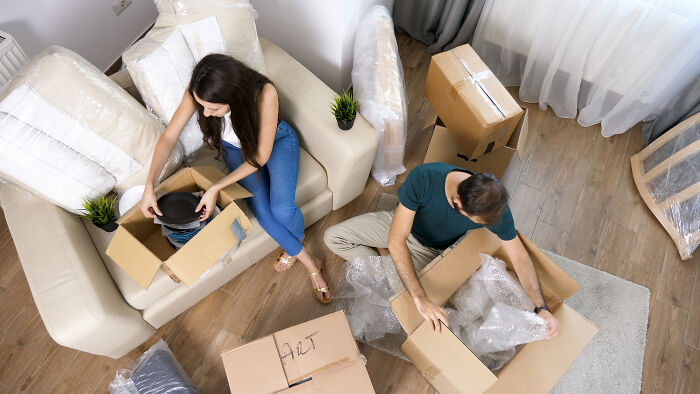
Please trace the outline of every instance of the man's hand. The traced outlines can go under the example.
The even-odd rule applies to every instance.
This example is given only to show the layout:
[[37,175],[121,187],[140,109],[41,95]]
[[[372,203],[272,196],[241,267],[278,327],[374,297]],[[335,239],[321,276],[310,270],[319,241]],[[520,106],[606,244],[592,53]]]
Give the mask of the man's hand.
[[441,334],[440,320],[446,325],[449,327],[448,318],[443,308],[430,301],[427,297],[423,296],[424,297],[414,297],[415,304],[419,312],[425,320],[431,323],[434,330]]
[[542,310],[538,315],[546,320],[548,325],[549,330],[547,334],[546,339],[551,339],[559,335],[559,324],[557,320],[550,312],[546,310]]

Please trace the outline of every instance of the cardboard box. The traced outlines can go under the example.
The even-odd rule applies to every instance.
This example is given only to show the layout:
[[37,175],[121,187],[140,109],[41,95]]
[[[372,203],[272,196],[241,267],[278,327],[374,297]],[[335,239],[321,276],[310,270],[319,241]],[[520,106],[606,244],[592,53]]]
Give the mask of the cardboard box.
[[230,388],[232,393],[325,393],[348,394],[375,393],[343,311],[339,311],[289,328],[222,353],[222,357]]
[[[119,226],[105,253],[145,289],[149,286],[158,269],[162,269],[176,281],[191,285],[199,278],[228,250],[239,243],[230,226],[236,219],[247,234],[252,226],[251,222],[233,200],[251,196],[252,195],[236,183],[222,190],[218,195],[217,204],[222,210],[217,216],[179,250],[174,249],[162,234],[161,226],[153,223],[153,219],[146,218],[137,206],[128,211],[118,220]],[[154,190],[158,198],[167,193],[176,191],[191,192],[206,190],[225,175],[215,167],[193,167],[182,169],[161,183]]]
[[525,157],[525,149],[528,133],[528,116],[527,109],[523,108],[524,113],[505,147],[471,160],[467,160],[467,155],[460,153],[460,149],[455,140],[439,119],[432,136],[425,158],[423,163],[436,162],[442,162],[457,166],[477,173],[488,172],[493,174],[500,179],[502,179],[515,153],[518,152],[518,157],[522,162]]
[[[494,374],[487,369],[453,333],[444,327],[441,334],[435,333],[418,312],[411,296],[404,290],[390,299],[391,307],[408,336],[401,348],[404,353],[440,393],[513,393],[517,392],[538,393],[547,393],[555,384],[598,332],[597,327],[562,301],[578,290],[579,286],[529,240],[519,235],[536,268],[546,304],[560,323],[560,335],[554,339],[538,341],[524,345],[506,365]],[[419,278],[429,298],[438,305],[443,305],[451,296],[481,265],[480,252],[492,255],[505,261],[511,271],[512,265],[498,238],[487,229],[483,228],[471,232],[451,250],[438,257],[421,271]]]
[[445,124],[459,145],[461,153],[471,159],[501,148],[505,146],[522,115],[523,111],[515,100],[469,45],[466,44],[451,50],[437,54],[432,57],[424,89],[424,95],[435,111]]

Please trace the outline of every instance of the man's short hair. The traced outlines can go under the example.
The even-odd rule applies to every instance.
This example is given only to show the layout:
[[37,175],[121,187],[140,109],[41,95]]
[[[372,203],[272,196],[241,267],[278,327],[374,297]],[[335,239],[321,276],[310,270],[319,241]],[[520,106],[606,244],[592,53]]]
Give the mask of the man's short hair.
[[509,197],[508,193],[501,181],[492,174],[488,173],[478,173],[473,175],[461,182],[458,186],[458,194],[462,205],[462,209],[470,216],[477,217],[482,220],[488,225],[499,223],[503,212],[508,203]]

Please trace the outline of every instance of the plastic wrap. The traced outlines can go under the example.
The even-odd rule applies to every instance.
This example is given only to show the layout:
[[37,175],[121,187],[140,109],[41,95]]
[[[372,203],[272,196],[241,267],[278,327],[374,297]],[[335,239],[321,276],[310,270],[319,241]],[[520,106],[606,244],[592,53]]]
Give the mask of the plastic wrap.
[[[152,153],[163,126],[131,96],[108,77],[80,56],[64,48],[51,47],[32,59],[4,88],[0,95],[0,177],[22,186],[50,201],[78,214],[83,198],[94,198],[113,189],[120,193],[135,185],[145,183]],[[182,152],[176,150],[164,170],[169,176],[182,161]]]
[[[499,369],[515,354],[517,346],[545,338],[548,330],[546,321],[532,312],[534,306],[518,281],[509,274],[503,261],[482,253],[482,266],[455,292],[446,308],[450,329],[492,371]],[[357,258],[347,263],[345,277],[335,291],[336,309],[345,311],[351,330],[355,338],[392,354],[402,357],[400,346],[407,337],[390,307],[388,299],[403,288],[391,257],[367,256]]]
[[135,368],[131,371],[123,369],[117,371],[115,378],[109,385],[110,394],[144,394],[167,393],[199,393],[165,342],[161,339],[147,350],[140,358]]
[[403,162],[407,128],[407,107],[403,71],[394,32],[393,22],[390,13],[384,6],[377,5],[370,8],[358,26],[355,38],[353,67],[352,72],[353,89],[360,106],[361,115],[370,122],[379,135],[379,145],[372,170],[372,176],[383,186],[394,185],[397,175],[406,171]]
[[[123,54],[124,62],[145,103],[151,111],[165,123],[169,122],[178,106],[188,85],[194,65],[206,55],[212,53],[222,53],[230,55],[258,71],[265,74],[265,67],[254,21],[255,12],[248,2],[226,0],[180,1],[155,1],[160,14],[153,29],[141,40],[136,43]],[[180,136],[186,155],[190,157],[203,146],[202,136],[195,114],[191,117]]]
[[668,131],[639,153],[631,157],[633,174],[636,185],[646,204],[673,239],[682,259],[690,259],[693,253],[700,243],[700,113],[687,119]]
[[548,330],[546,321],[532,312],[534,305],[517,280],[509,274],[504,261],[485,254],[481,254],[482,266],[455,292],[450,301],[456,310],[449,312],[450,328],[475,355],[492,371],[498,370],[515,354],[517,346],[545,338]]

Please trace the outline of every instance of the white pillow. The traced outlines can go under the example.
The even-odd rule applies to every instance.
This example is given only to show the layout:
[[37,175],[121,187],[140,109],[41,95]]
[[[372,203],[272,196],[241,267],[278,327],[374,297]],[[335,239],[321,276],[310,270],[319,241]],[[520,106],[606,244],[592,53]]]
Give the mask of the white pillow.
[[[53,46],[40,54],[11,80],[0,95],[0,178],[4,178],[25,187],[67,209],[76,212],[80,209],[82,198],[94,198],[115,188],[118,192],[145,182],[154,147],[164,127],[145,108],[100,71],[72,51]],[[165,177],[173,172],[182,161],[182,152],[176,149],[164,170]]]
[[[195,64],[203,57],[211,53],[227,53],[228,49],[224,41],[217,17],[204,17],[193,22],[162,28],[154,28],[145,38],[137,42],[123,54],[124,61],[135,84],[148,107],[165,123],[169,122],[178,106],[187,87]],[[191,156],[204,145],[195,113],[187,123],[179,138],[185,150],[186,155]],[[250,11],[248,6],[245,10]]]
[[[135,84],[139,90],[147,106],[166,123],[170,121],[180,103],[184,93],[187,88],[195,63],[184,38],[179,29],[175,28],[161,44],[147,37],[135,44],[124,56]],[[202,133],[197,123],[196,114],[191,117],[180,135],[179,139],[185,150],[185,155],[191,155],[203,146]]]

